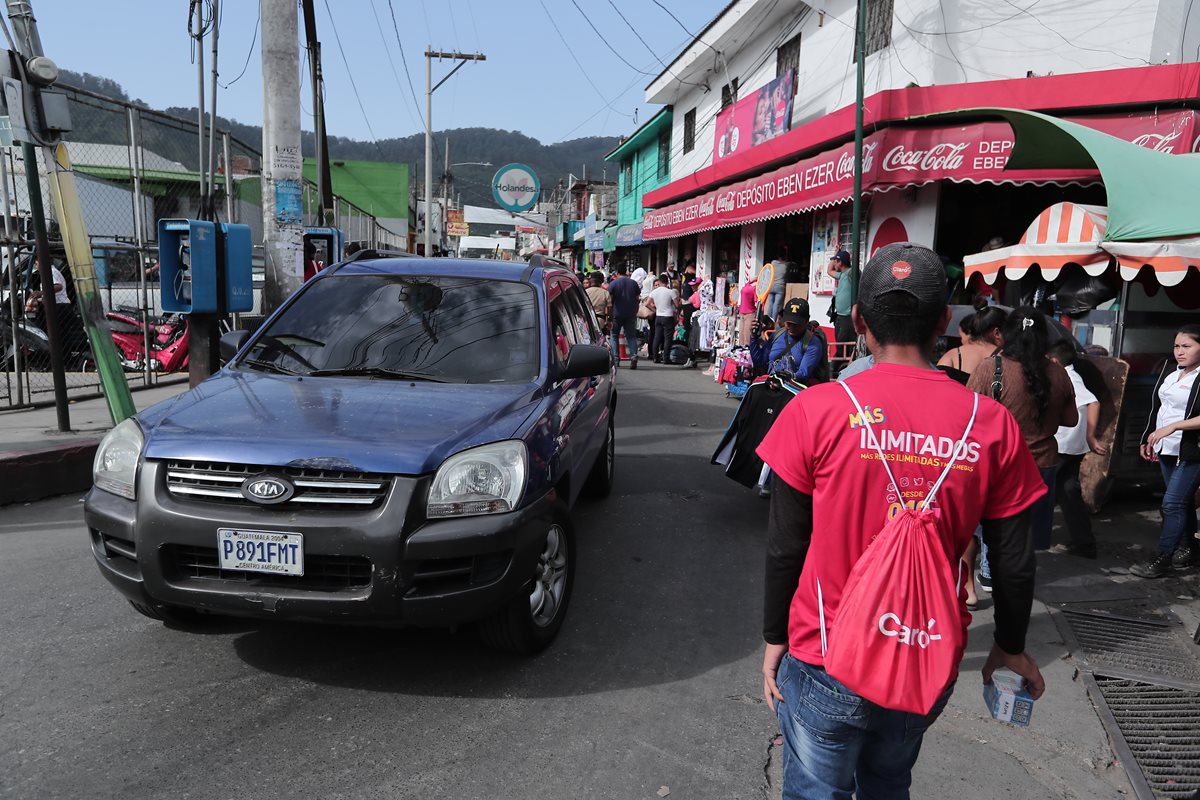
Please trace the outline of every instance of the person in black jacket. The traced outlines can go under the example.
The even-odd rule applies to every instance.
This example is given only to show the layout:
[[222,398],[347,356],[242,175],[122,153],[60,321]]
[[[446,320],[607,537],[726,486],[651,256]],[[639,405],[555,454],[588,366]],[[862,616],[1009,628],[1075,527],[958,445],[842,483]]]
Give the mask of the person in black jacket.
[[1162,502],[1162,524],[1157,555],[1147,562],[1133,565],[1130,572],[1140,578],[1160,578],[1177,569],[1186,569],[1196,564],[1198,549],[1196,539],[1197,526],[1195,494],[1200,485],[1200,409],[1197,404],[1200,385],[1197,376],[1200,365],[1200,325],[1190,324],[1181,327],[1174,338],[1173,359],[1168,359],[1154,388],[1151,413],[1141,440],[1141,457],[1159,463],[1167,487]]

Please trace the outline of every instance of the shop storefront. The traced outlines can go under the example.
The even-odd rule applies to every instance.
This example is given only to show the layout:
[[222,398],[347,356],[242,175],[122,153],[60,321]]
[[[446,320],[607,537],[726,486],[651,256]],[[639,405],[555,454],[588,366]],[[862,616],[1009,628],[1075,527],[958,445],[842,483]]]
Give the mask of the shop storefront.
[[[867,99],[868,118],[880,122],[866,137],[863,150],[864,228],[859,263],[885,243],[907,240],[930,244],[952,265],[963,299],[969,294],[960,268],[965,256],[983,248],[990,240],[1014,241],[1031,218],[1054,202],[1104,203],[1107,194],[1098,170],[1066,161],[1054,168],[1006,169],[1015,138],[1009,123],[981,118],[923,120],[915,117],[987,103],[1003,107],[1064,109],[1063,118],[1162,153],[1192,153],[1200,131],[1194,107],[1200,104],[1200,67],[1190,64],[940,87],[920,87],[884,92]],[[851,106],[645,195],[644,239],[664,242],[685,261],[693,256],[702,275],[740,281],[756,275],[766,261],[787,263],[788,282],[809,298],[814,319],[825,321],[834,285],[824,271],[829,258],[839,249],[850,250],[854,154]]]

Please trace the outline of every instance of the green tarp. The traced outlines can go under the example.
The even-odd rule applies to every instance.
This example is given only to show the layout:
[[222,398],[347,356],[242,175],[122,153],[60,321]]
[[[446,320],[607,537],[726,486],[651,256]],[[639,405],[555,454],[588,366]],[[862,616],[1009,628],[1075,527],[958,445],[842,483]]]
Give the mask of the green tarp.
[[912,118],[921,122],[958,118],[1001,117],[1013,127],[1015,144],[1005,169],[1098,169],[1107,192],[1108,220],[1104,241],[1135,241],[1200,234],[1200,156],[1167,154],[1142,147],[1082,125],[1031,111],[1000,108],[975,108]]

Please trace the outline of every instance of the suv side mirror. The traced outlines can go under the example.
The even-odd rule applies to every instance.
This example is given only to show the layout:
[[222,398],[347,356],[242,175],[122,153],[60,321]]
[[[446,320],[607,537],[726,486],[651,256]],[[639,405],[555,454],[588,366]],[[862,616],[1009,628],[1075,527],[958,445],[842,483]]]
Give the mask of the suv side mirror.
[[222,335],[219,341],[219,353],[222,363],[226,363],[232,359],[245,343],[251,332],[244,330],[234,330]]
[[611,367],[611,354],[608,348],[601,346],[589,344],[575,344],[569,349],[566,361],[559,370],[557,378],[561,380],[602,375],[608,372]]

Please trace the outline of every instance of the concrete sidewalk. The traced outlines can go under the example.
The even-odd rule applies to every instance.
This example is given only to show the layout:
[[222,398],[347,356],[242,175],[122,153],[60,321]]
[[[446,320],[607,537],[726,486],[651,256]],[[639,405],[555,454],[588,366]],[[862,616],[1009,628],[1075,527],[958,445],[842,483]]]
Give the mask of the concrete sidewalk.
[[[91,467],[97,445],[113,424],[104,397],[71,402],[70,407],[71,432],[58,432],[56,410],[53,406],[0,412],[0,506],[18,502],[26,502],[67,493],[85,491],[91,484]],[[133,392],[134,403],[139,411],[188,389],[187,380],[175,382]]]

